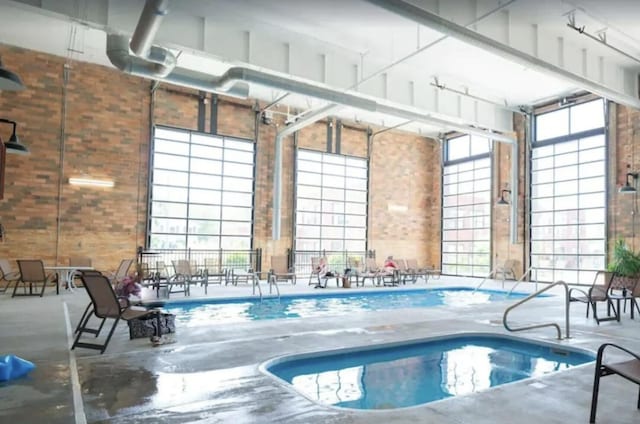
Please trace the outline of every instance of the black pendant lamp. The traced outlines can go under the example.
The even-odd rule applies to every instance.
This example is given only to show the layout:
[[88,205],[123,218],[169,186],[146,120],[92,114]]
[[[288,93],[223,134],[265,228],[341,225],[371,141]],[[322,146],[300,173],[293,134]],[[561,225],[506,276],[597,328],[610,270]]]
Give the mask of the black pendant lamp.
[[19,76],[15,73],[7,69],[3,65],[0,57],[0,91],[17,91],[25,89],[25,87]]

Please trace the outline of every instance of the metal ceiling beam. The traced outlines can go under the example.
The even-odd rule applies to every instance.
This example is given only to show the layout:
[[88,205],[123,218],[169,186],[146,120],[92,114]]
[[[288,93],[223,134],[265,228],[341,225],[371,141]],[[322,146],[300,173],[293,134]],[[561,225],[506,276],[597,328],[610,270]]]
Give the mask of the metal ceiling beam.
[[563,80],[595,94],[626,106],[640,109],[640,98],[620,92],[599,83],[570,72],[565,69],[542,60],[536,57],[494,40],[486,36],[463,27],[441,17],[409,3],[403,0],[364,0],[386,10],[423,25],[461,41],[531,69]]

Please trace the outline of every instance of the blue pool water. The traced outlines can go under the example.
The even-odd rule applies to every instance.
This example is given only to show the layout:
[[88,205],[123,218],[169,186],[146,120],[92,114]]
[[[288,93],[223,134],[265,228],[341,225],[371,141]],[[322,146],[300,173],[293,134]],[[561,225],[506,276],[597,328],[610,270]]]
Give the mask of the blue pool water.
[[[300,318],[353,313],[363,311],[405,308],[418,308],[440,306],[462,307],[506,299],[506,292],[465,288],[437,288],[420,290],[401,290],[353,293],[339,293],[296,295],[285,295],[280,298],[267,298],[260,301],[257,297],[233,299],[212,299],[184,302],[169,302],[165,306],[170,312],[175,314],[180,325],[192,325],[209,324],[213,322],[239,322],[257,320],[289,318]],[[512,293],[508,299],[516,299],[526,296],[523,294]]]
[[400,345],[369,347],[356,350],[351,349],[311,355],[297,355],[277,359],[266,363],[263,370],[290,384],[307,397],[322,404],[355,409],[392,409],[418,405],[455,396],[482,391],[492,387],[573,367],[594,360],[594,355],[589,352],[545,345],[511,337],[491,334],[449,336],[430,340],[414,341]]

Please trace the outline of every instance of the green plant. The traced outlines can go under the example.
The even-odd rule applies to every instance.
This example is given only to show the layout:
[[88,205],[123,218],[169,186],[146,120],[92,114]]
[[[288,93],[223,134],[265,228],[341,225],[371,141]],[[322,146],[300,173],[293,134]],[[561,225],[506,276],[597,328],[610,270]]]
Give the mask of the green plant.
[[635,277],[640,276],[640,254],[635,252],[629,248],[623,238],[618,238],[615,243],[612,255],[612,259],[608,266],[608,271],[613,272],[622,277]]

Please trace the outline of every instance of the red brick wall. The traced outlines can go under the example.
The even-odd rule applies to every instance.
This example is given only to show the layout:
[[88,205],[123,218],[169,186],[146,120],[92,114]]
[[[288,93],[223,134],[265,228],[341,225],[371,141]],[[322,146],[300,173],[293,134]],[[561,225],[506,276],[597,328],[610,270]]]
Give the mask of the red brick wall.
[[614,241],[619,237],[625,239],[630,247],[636,250],[640,250],[640,218],[638,214],[639,203],[637,195],[618,193],[618,189],[625,184],[627,172],[640,172],[640,111],[617,105],[611,108],[610,120],[610,139],[616,139],[617,143],[613,146],[609,145],[609,167],[611,178],[609,186],[609,208],[608,212],[609,226],[608,236],[609,240],[609,252],[612,251]]
[[375,136],[372,145],[370,168],[369,247],[376,250],[378,259],[392,254],[397,258],[416,258],[421,265],[440,265],[440,151],[438,142],[411,134],[395,131],[390,131]]
[[[6,230],[5,240],[0,245],[0,257],[11,259],[22,257],[43,258],[47,264],[66,264],[69,256],[84,255],[91,256],[97,269],[114,269],[123,257],[133,257],[137,246],[144,244],[146,222],[150,108],[151,102],[150,81],[126,75],[114,69],[85,63],[70,62],[65,98],[63,94],[64,58],[0,45],[0,53],[7,67],[20,75],[29,89],[21,92],[0,92],[1,116],[18,121],[18,133],[32,152],[30,156],[11,155],[7,158],[5,196],[0,202],[0,219]],[[398,131],[390,131],[376,137],[371,161],[370,248],[377,250],[379,256],[416,257],[421,263],[438,264],[440,244],[440,185],[439,146],[431,140]],[[271,254],[283,254],[292,244],[293,136],[283,140],[283,174],[282,235],[279,241],[271,240],[273,169],[276,131],[284,126],[282,115],[276,114],[272,125],[258,124],[256,207],[254,232],[255,246],[263,248],[266,267]],[[155,93],[154,120],[157,124],[197,130],[199,92],[160,84]],[[254,101],[222,98],[218,105],[218,133],[226,135],[253,139],[256,132]],[[342,129],[341,153],[363,157],[367,154],[367,128],[347,122]],[[324,151],[326,147],[326,124],[323,120],[299,132],[298,146]],[[75,175],[114,180],[115,188],[72,187],[67,180]],[[207,95],[205,130],[209,130],[210,95]],[[6,142],[11,126],[1,125],[0,135]],[[64,159],[61,165],[61,134],[64,126]],[[62,119],[63,98],[66,106],[64,123]]]
[[[11,68],[22,77],[28,89],[21,92],[0,92],[0,107],[2,116],[19,122],[19,135],[31,151],[29,156],[7,156],[5,198],[0,203],[0,217],[6,230],[5,242],[0,245],[0,255],[10,258],[35,257],[44,259],[46,264],[66,264],[69,256],[89,253],[98,268],[105,269],[114,268],[122,257],[134,255],[136,246],[143,241],[146,189],[148,104],[144,96],[144,81],[102,67],[74,62],[67,69],[66,96],[64,92],[64,59],[10,47],[0,47],[0,53]],[[69,177],[86,176],[115,181],[115,187],[110,189],[72,186],[68,184]],[[8,138],[10,127],[2,126],[1,134]],[[66,110],[63,121],[63,106]]]

